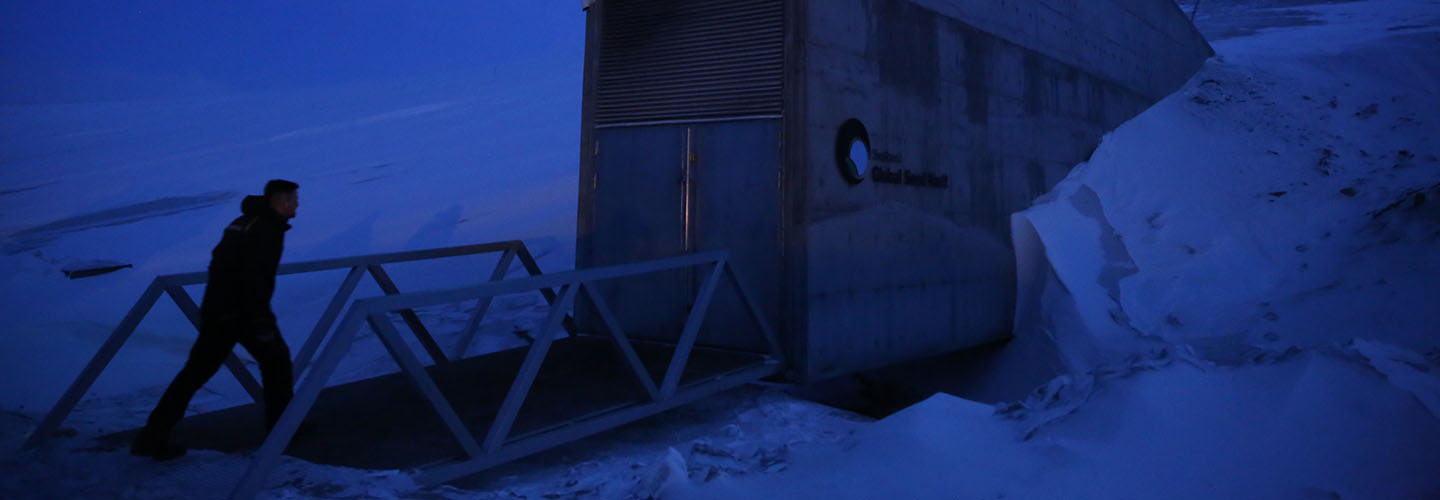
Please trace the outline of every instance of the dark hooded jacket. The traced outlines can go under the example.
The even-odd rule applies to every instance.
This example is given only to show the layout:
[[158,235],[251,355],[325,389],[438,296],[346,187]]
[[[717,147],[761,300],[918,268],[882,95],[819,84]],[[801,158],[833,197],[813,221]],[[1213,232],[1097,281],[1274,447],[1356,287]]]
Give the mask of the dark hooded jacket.
[[225,229],[221,240],[212,252],[208,281],[201,307],[204,318],[219,321],[237,321],[250,328],[275,328],[275,317],[270,306],[274,288],[276,272],[283,248],[284,233],[291,227],[284,218],[270,207],[265,197],[252,195],[244,198],[241,204],[242,214]]

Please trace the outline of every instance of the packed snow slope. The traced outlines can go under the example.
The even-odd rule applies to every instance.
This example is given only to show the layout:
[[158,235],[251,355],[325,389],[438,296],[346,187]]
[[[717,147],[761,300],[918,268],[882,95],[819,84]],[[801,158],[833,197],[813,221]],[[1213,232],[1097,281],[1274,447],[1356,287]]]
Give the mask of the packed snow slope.
[[1059,281],[1030,293],[1030,300],[1072,304],[1087,332],[1045,326],[1045,318],[1022,317],[1051,332],[1073,366],[1082,368],[1131,352],[1136,337],[1192,346],[1210,358],[1234,359],[1253,347],[1275,350],[1330,345],[1357,337],[1379,339],[1423,353],[1440,346],[1440,308],[1435,308],[1440,270],[1436,203],[1439,126],[1432,117],[1440,108],[1440,70],[1433,2],[1374,2],[1315,5],[1309,13],[1325,23],[1280,29],[1214,43],[1220,55],[1180,93],[1109,135],[1090,160],[1015,221],[1020,260],[1034,279],[1044,278],[1047,259]]

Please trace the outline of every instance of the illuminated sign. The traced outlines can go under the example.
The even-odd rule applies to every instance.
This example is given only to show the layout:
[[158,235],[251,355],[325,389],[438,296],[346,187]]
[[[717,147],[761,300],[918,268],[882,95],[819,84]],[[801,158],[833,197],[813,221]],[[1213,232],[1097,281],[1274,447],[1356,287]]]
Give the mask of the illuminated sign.
[[875,183],[937,188],[949,188],[949,176],[931,172],[915,171],[898,167],[884,167],[870,164],[875,163],[897,165],[904,161],[899,154],[882,151],[871,151],[868,131],[858,119],[848,119],[840,127],[835,146],[835,159],[842,176],[853,185],[861,183],[868,177]]
[[841,125],[836,141],[835,154],[837,165],[843,177],[852,184],[859,184],[864,180],[869,169],[870,151],[869,135],[862,123],[855,119],[849,119]]
[[877,183],[894,184],[924,187],[945,188],[949,186],[948,175],[941,175],[930,172],[916,171],[899,168],[877,167],[871,169],[871,179]]

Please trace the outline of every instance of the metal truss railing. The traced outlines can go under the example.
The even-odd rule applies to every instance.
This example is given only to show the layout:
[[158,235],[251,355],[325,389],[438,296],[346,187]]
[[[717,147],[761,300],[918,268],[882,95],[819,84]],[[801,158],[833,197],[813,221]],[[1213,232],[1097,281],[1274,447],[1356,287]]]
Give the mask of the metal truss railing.
[[[623,265],[532,276],[455,289],[398,294],[354,300],[331,339],[295,391],[294,398],[260,447],[230,498],[251,499],[262,489],[264,479],[278,463],[281,455],[361,329],[369,325],[404,372],[434,410],[467,458],[422,470],[416,480],[427,485],[461,477],[666,410],[780,371],[781,353],[776,335],[721,251]],[[485,300],[500,295],[558,288],[557,299],[530,347],[498,411],[482,440],[473,435],[397,331],[389,315],[425,306],[480,299]],[[579,296],[587,299],[600,318],[625,365],[649,397],[649,401],[617,407],[607,411],[578,416],[560,424],[522,436],[510,437],[511,429],[558,331],[564,325],[567,312]],[[664,271],[711,266],[701,283],[662,380],[656,385],[605,301],[592,286],[594,282]],[[771,351],[763,362],[681,385],[681,378],[721,278],[727,278]]]
[[[353,294],[363,275],[368,272],[386,295],[398,295],[400,291],[382,266],[387,264],[501,252],[501,257],[489,278],[491,282],[503,279],[517,257],[530,276],[542,274],[532,255],[521,240],[433,249],[368,255],[282,264],[277,268],[277,275],[301,274],[349,268],[348,274],[292,362],[296,379],[310,366],[312,359]],[[198,331],[201,319],[199,307],[183,287],[207,283],[208,272],[161,275],[155,278],[56,404],[47,414],[24,444],[24,448],[36,447],[50,437],[78,403],[163,294],[167,294]],[[411,308],[397,310],[435,363],[444,364],[450,361]],[[263,390],[255,378],[233,352],[225,361],[225,366],[257,403],[263,401]],[[491,302],[489,297],[480,300],[455,349],[456,356],[461,356],[468,349]],[[541,289],[542,295],[553,304],[557,297],[551,289]]]
[[[781,353],[776,334],[721,251],[609,267],[543,274],[522,241],[504,242],[293,263],[280,266],[276,274],[287,275],[350,268],[347,275],[294,359],[294,374],[302,379],[289,406],[256,452],[232,494],[233,499],[253,499],[363,327],[369,327],[440,418],[467,458],[422,470],[416,479],[428,485],[464,476],[673,408],[780,371]],[[452,362],[413,312],[420,307],[477,300],[477,309],[467,323],[453,357],[463,357],[495,296],[539,290],[552,308],[525,357],[506,396],[482,440],[472,434],[394,326],[390,316],[396,313],[413,332],[430,359],[438,366]],[[511,429],[560,328],[576,334],[568,311],[580,297],[587,299],[615,345],[618,355],[649,399],[583,415],[525,435],[511,436]],[[592,285],[596,282],[678,269],[707,268],[662,379],[656,384],[604,299]],[[721,279],[727,279],[770,350],[764,361],[681,384],[681,379]],[[201,312],[184,287],[207,282],[207,272],[157,276],[24,444],[25,449],[40,445],[56,431],[164,293],[169,295],[198,331]],[[401,293],[382,267],[386,264],[497,252],[503,252],[486,284],[445,290]],[[263,390],[248,369],[232,353],[225,364],[256,402],[262,401]],[[350,300],[364,273],[369,273],[386,295]],[[530,276],[504,280],[516,258]]]

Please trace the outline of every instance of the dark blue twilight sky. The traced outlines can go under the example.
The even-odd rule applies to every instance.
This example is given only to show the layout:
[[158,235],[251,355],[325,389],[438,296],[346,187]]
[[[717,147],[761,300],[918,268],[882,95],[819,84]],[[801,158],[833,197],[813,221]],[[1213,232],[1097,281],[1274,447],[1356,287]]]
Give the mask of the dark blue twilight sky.
[[0,104],[62,103],[333,86],[364,82],[452,75],[488,74],[528,65],[568,65],[578,69],[583,50],[584,14],[577,0],[465,0],[443,1],[385,0],[276,1],[270,0],[20,0],[3,2],[0,11]]

